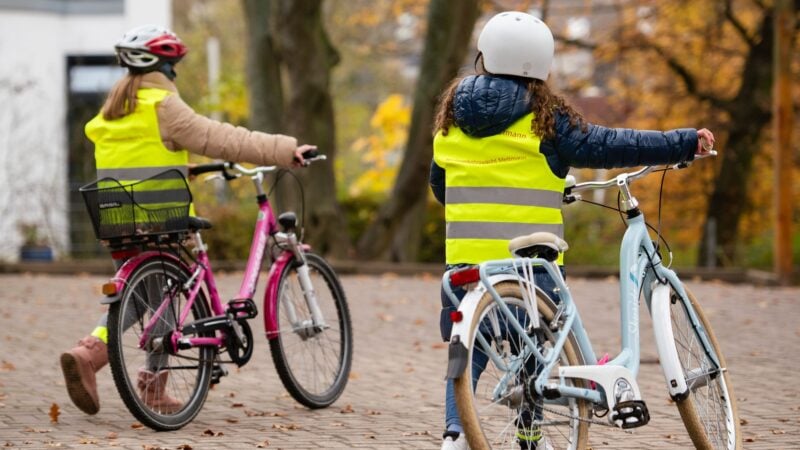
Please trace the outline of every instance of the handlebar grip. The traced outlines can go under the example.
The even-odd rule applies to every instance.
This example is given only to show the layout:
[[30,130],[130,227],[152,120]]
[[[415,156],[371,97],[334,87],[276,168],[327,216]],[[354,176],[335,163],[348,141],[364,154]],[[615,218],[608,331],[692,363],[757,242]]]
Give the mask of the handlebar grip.
[[224,172],[227,167],[229,167],[228,163],[222,162],[220,163],[216,163],[204,164],[190,167],[188,173],[191,175],[199,175],[204,173],[213,172]]
[[312,149],[310,150],[306,150],[308,151],[302,153],[302,155],[304,159],[312,159],[320,155],[319,151],[316,149]]

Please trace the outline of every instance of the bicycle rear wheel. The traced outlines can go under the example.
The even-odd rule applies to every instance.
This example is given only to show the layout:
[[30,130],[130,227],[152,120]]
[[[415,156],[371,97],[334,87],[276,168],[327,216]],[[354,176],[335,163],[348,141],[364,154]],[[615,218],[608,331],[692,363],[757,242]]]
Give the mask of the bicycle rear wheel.
[[[183,287],[190,274],[173,260],[161,258],[153,258],[141,264],[128,279],[119,301],[110,305],[108,326],[109,334],[109,359],[115,385],[127,408],[140,422],[155,430],[163,431],[179,429],[188,423],[197,415],[204,404],[210,383],[213,363],[216,353],[215,347],[196,347],[171,355],[160,342],[160,338],[168,341],[170,333],[175,330],[176,319],[187,307],[187,293]],[[200,290],[191,307],[191,318],[196,320],[210,316],[204,292]],[[139,347],[140,339],[146,327],[162,305],[164,306],[149,334],[150,338],[145,345],[149,351]],[[214,337],[207,333],[204,337]]]
[[[489,323],[493,322],[503,330],[511,330],[510,321],[501,311],[489,293],[485,293],[476,310],[470,332],[473,340],[466,369],[463,375],[455,380],[456,405],[471,449],[519,449],[518,431],[527,436],[539,436],[536,448],[571,449],[584,449],[588,440],[588,421],[591,413],[588,402],[582,399],[566,398],[549,401],[536,394],[532,387],[537,371],[533,355],[521,366],[518,373],[509,373],[492,362],[477,339],[477,334],[482,331],[491,343]],[[538,310],[541,322],[541,332],[533,333],[532,338],[541,352],[551,349],[556,338],[549,327],[556,310],[555,303],[537,292]],[[525,308],[519,286],[516,282],[502,282],[494,287],[524,329],[531,320]],[[503,351],[497,352],[506,367],[525,345],[520,336],[513,332],[506,332],[501,336]],[[557,375],[559,366],[583,365],[583,358],[571,333],[552,372]],[[503,377],[512,380],[504,387],[499,401],[495,400],[495,391]],[[583,380],[573,380],[573,386],[584,387]]]
[[681,417],[696,448],[701,449],[742,449],[742,439],[736,401],[724,358],[710,325],[695,296],[684,286],[692,307],[715,352],[723,370],[719,372],[705,351],[700,339],[697,328],[693,326],[687,311],[687,307],[677,294],[672,293],[670,311],[675,345],[689,391],[686,397],[676,401]]
[[298,267],[292,263],[287,264],[280,275],[276,309],[279,332],[269,340],[272,357],[281,380],[287,390],[296,401],[310,408],[320,408],[329,406],[340,396],[346,386],[351,366],[353,343],[350,315],[344,292],[334,271],[322,257],[311,253],[305,253],[309,274],[319,307],[324,318],[324,327],[314,327],[310,309],[299,280]]

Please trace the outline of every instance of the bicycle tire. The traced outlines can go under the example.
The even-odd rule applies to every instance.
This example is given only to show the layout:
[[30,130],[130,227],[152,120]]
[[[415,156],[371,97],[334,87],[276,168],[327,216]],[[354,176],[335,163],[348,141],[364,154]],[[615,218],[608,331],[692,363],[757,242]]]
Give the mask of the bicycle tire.
[[[677,294],[673,294],[670,304],[670,314],[677,353],[688,385],[698,386],[690,391],[685,398],[675,400],[688,434],[697,449],[742,449],[742,438],[736,401],[728,372],[724,371],[713,379],[704,369],[712,364],[699,342],[697,335],[698,331],[691,325],[683,302],[679,300]],[[719,345],[709,322],[694,295],[684,286],[692,307],[706,334],[723,368],[727,367]],[[706,373],[704,386],[691,381],[698,378],[695,373]],[[700,363],[699,371],[695,366]]]
[[[177,354],[155,351],[151,352],[138,348],[144,325],[151,319],[154,309],[152,301],[153,293],[171,291],[176,294],[169,309],[151,331],[152,337],[162,337],[174,330],[174,314],[186,305],[186,292],[181,288],[191,274],[173,260],[157,257],[146,261],[136,268],[127,280],[119,301],[110,305],[108,325],[109,338],[108,342],[109,362],[116,387],[124,403],[133,416],[143,424],[157,431],[178,430],[193,420],[202,408],[209,389],[216,348],[208,346],[182,350]],[[191,310],[193,321],[210,316],[209,308],[202,288],[198,293]],[[180,402],[180,406],[164,406],[161,392],[149,392],[147,388],[139,389],[139,381],[152,383],[156,391],[163,385],[163,393]],[[213,337],[213,332],[206,332],[202,337]],[[152,375],[140,371],[144,366]],[[187,367],[182,366],[186,362],[192,363]],[[193,371],[191,375],[184,374]]]
[[[323,408],[332,404],[343,392],[348,380],[352,360],[353,342],[350,314],[344,291],[334,271],[322,257],[312,253],[305,253],[306,261],[320,308],[326,321],[327,328],[319,330],[311,326],[311,316],[298,279],[297,264],[291,262],[285,266],[280,275],[276,309],[279,329],[277,334],[269,340],[271,353],[278,374],[285,388],[294,399],[305,406],[314,409]],[[293,307],[297,319],[293,325],[289,315],[289,304]],[[326,355],[326,349],[335,352],[335,356]]]
[[[481,395],[483,387],[480,383],[491,378],[490,369],[502,373],[497,367],[489,364],[477,380],[473,380],[472,370],[474,352],[479,351],[480,345],[476,339],[476,329],[497,305],[487,291],[479,302],[470,327],[470,335],[473,340],[464,374],[455,380],[455,394],[456,404],[470,448],[476,450],[495,448],[520,448],[516,440],[517,424],[522,410],[493,402],[491,398],[495,383],[485,383],[486,397],[481,402],[475,399]],[[588,441],[588,421],[579,419],[589,419],[591,412],[589,402],[584,399],[567,399],[568,407],[561,410],[570,417],[567,424],[568,433],[560,432],[555,421],[551,425],[542,420],[540,424],[542,435],[555,448],[584,449]],[[553,335],[548,326],[555,314],[556,306],[549,298],[537,291],[538,311],[546,340],[543,344],[552,346]],[[515,307],[522,311],[522,296],[518,282],[502,282],[494,286],[497,292],[509,307]],[[583,357],[571,331],[562,350],[561,362],[554,367],[553,372],[557,374],[559,365],[583,365]],[[567,418],[552,413],[558,407],[549,402],[541,413],[544,419],[550,417]],[[582,380],[573,380],[574,386],[584,387],[586,383]],[[541,405],[541,399],[532,399],[537,405]],[[500,316],[499,320],[508,320],[504,317]]]

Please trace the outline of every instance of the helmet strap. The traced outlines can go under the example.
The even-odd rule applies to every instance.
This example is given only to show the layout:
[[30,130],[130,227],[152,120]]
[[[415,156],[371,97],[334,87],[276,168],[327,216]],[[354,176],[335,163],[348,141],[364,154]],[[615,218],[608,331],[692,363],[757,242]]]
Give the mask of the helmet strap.
[[178,76],[174,69],[174,64],[167,61],[160,65],[157,70],[165,75],[171,81],[175,81],[173,80]]

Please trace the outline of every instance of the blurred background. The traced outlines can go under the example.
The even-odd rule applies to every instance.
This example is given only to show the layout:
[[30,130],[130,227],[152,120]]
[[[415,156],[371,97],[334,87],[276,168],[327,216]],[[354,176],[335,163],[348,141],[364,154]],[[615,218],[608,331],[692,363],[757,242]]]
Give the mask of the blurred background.
[[[177,68],[180,95],[201,114],[259,130],[296,136],[301,143],[316,143],[329,160],[273,181],[272,200],[277,210],[297,210],[306,226],[305,239],[332,259],[438,263],[444,260],[444,210],[432,197],[427,181],[431,155],[433,111],[438,96],[451,78],[472,72],[477,34],[487,19],[501,10],[524,10],[547,21],[556,38],[556,60],[548,82],[592,122],[605,126],[656,129],[709,127],[715,134],[720,155],[694,164],[691,169],[650,176],[633,187],[651,224],[667,239],[678,267],[756,268],[788,278],[800,256],[800,163],[798,118],[798,0],[526,0],[272,0],[0,0],[0,242],[0,260],[13,262],[28,258],[67,261],[107,257],[95,239],[77,188],[95,179],[92,144],[83,135],[83,125],[98,111],[110,86],[124,73],[115,64],[113,45],[128,28],[149,22],[171,27],[191,49]],[[195,180],[192,187],[199,213],[215,224],[205,235],[213,258],[236,261],[246,259],[256,211],[248,181],[222,185]],[[618,244],[625,227],[617,212],[580,202],[565,207],[568,265],[613,267],[618,261]],[[616,192],[587,193],[586,199],[616,207]],[[614,171],[572,170],[578,180],[609,178]]]

